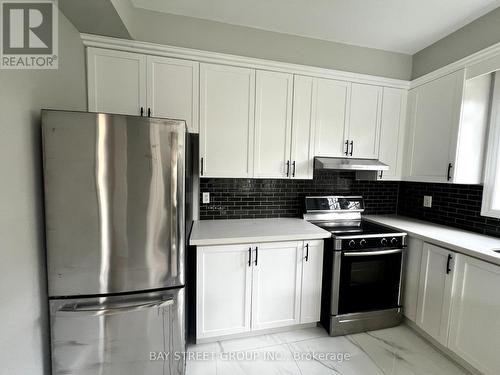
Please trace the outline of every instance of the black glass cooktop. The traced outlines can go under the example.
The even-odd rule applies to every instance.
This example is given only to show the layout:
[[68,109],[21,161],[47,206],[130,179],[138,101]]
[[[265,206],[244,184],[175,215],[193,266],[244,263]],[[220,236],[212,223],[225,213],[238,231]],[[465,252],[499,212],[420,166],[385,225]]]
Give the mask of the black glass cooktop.
[[344,223],[334,222],[316,222],[315,224],[320,227],[330,232],[336,236],[339,236],[345,234],[370,235],[379,234],[396,233],[399,231],[380,225],[376,224],[363,220],[359,221],[352,221]]

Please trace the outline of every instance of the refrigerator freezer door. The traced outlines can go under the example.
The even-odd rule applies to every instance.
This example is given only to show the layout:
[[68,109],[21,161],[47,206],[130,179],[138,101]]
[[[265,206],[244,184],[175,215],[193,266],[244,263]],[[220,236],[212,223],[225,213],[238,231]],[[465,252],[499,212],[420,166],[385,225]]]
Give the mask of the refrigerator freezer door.
[[184,210],[185,192],[185,122],[141,117],[78,112],[54,111],[43,110],[42,115],[47,255],[49,296],[97,295],[180,286],[184,284],[185,224]]
[[159,292],[102,298],[50,300],[52,339],[52,356],[53,374],[96,375],[183,375],[185,369],[184,288]]

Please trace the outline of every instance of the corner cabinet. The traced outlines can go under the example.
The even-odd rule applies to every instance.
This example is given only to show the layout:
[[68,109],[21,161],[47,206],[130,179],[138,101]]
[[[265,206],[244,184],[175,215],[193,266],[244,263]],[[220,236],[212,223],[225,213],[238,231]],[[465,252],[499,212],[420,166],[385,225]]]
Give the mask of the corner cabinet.
[[249,178],[253,176],[253,158],[255,83],[255,70],[243,68],[212,64],[200,64],[200,173],[202,177],[232,177]]
[[196,339],[202,340],[254,331],[318,322],[320,317],[323,246],[323,240],[295,241],[197,247],[196,315]]
[[198,133],[198,96],[199,92],[198,77],[199,62],[153,56],[147,56],[142,54],[88,47],[87,51],[88,87],[88,103],[89,111],[179,119],[185,120],[189,131]]
[[453,275],[453,263],[456,254],[448,250],[428,243],[424,243],[422,257],[419,287],[419,293],[417,311],[417,325],[427,333],[443,345],[447,345],[448,332],[451,306]]
[[463,69],[412,89],[409,93],[408,103],[408,148],[407,179],[411,181],[428,182],[450,182],[455,183],[478,184],[482,182],[482,169],[484,154],[484,147],[488,118],[491,77],[488,75],[465,81],[465,73]]
[[497,352],[500,345],[500,295],[498,291],[500,284],[500,267],[468,256],[460,255],[456,263],[456,276],[454,287],[452,310],[448,345],[450,349],[468,362],[482,373],[491,375],[500,373],[500,357]]
[[409,236],[405,257],[405,264],[404,281],[403,285],[404,289],[403,296],[403,313],[411,321],[416,322],[417,316],[418,297],[423,247],[423,241],[415,237]]
[[[416,323],[420,329],[481,373],[491,375],[500,373],[500,358],[497,353],[500,346],[500,294],[496,292],[500,286],[500,266],[424,242],[415,238],[410,238],[408,248],[409,256],[414,258],[408,261],[406,283],[410,279],[413,285],[417,277],[409,266],[414,267],[418,264],[418,251],[414,253],[414,249],[422,249],[422,254],[419,283]],[[405,315],[412,320],[413,294],[409,300],[405,294]],[[414,287],[410,286],[410,293]]]

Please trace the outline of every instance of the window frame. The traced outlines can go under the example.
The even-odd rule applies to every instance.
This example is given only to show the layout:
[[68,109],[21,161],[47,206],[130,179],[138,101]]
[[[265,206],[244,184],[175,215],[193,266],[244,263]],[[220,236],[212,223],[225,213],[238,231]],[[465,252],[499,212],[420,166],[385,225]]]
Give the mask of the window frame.
[[[497,209],[493,208],[493,202],[496,189],[500,190],[500,150],[499,151],[500,143],[500,72],[494,73],[493,91],[491,105],[491,111],[486,154],[484,170],[484,185],[481,212],[481,216],[496,218],[500,219],[500,202]],[[500,191],[498,193],[500,201]]]

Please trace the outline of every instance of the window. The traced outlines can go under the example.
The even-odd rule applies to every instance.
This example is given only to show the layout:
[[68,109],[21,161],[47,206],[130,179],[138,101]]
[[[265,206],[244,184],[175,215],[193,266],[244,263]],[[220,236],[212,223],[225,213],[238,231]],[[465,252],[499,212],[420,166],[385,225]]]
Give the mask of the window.
[[491,217],[500,218],[500,130],[500,72],[496,72],[494,78],[492,103],[491,110],[490,127],[489,132],[485,167],[483,200],[482,204],[481,215]]

